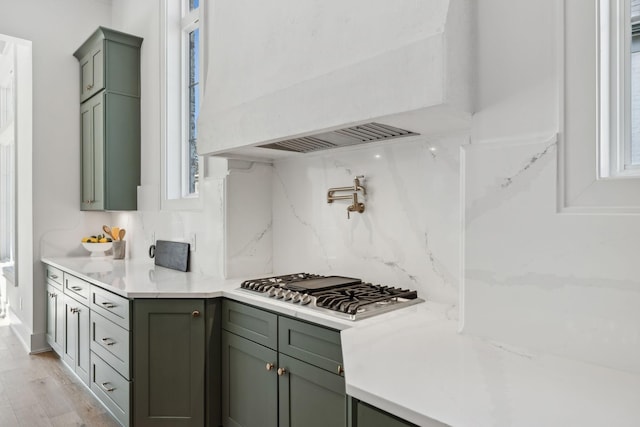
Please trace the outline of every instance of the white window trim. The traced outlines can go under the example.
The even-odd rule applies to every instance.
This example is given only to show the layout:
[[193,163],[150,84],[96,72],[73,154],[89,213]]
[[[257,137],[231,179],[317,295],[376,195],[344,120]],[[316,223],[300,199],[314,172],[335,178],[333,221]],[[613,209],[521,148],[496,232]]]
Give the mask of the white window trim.
[[[167,100],[171,89],[171,80],[175,79],[169,67],[171,54],[168,45],[171,37],[176,37],[176,33],[172,34],[168,17],[169,5],[174,4],[174,0],[160,0],[160,98],[161,176],[161,210],[173,211],[194,210],[203,210],[203,204],[201,193],[185,195],[187,185],[181,176],[179,184],[173,183],[173,191],[169,187],[169,176],[180,176],[184,172],[176,159],[178,156],[180,164],[184,164],[184,158],[188,153],[188,144],[185,140],[186,126],[183,126],[187,116],[181,113],[181,109],[185,107],[188,101],[184,96],[184,92],[180,90],[179,101],[180,109],[177,113],[178,117],[176,120],[176,108]],[[204,46],[205,42],[202,21],[201,19],[200,30],[200,90],[202,91],[204,55],[205,51]],[[180,84],[189,78],[185,76],[184,56],[180,54],[180,76],[177,80]],[[201,184],[205,176],[204,160],[201,156],[199,164],[199,176]],[[169,192],[175,192],[178,185],[182,198],[169,198]],[[180,139],[179,147],[171,146],[170,141],[171,137]],[[182,26],[176,30],[181,33],[179,37],[180,49],[183,45]],[[200,17],[204,16],[204,2],[200,1]],[[181,129],[174,129],[175,125]]]
[[636,177],[640,175],[640,168],[630,166],[631,128],[631,55],[631,27],[630,16],[624,11],[630,11],[630,0],[600,0],[598,15],[599,29],[598,41],[599,63],[599,113],[600,133],[599,137],[600,171],[599,177],[603,179],[611,178]]
[[[601,68],[600,35],[611,24],[600,20],[603,4],[611,0],[586,1],[582,0],[566,0],[558,3],[561,34],[561,42],[558,49],[559,76],[561,149],[559,153],[558,198],[558,211],[565,213],[602,213],[625,214],[640,212],[640,179],[636,176],[618,174],[614,177],[605,177],[600,167],[603,160],[611,162],[610,143],[618,144],[619,138],[611,140],[611,131],[619,136],[621,121],[628,120],[618,115],[613,121],[609,115],[609,102],[603,102],[611,89],[606,74],[611,72],[609,67]],[[619,106],[625,100],[614,99],[614,106]],[[611,52],[608,46],[603,54],[608,56]],[[613,85],[622,84],[618,79]]]

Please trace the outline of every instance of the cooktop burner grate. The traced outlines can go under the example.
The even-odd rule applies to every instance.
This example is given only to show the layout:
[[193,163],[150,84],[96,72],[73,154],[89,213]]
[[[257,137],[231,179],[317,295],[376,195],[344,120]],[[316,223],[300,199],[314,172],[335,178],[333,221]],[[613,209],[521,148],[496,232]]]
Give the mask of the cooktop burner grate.
[[367,283],[361,283],[347,288],[331,290],[313,293],[316,298],[316,306],[322,307],[349,314],[356,314],[366,306],[373,304],[387,304],[400,298],[408,300],[417,298],[417,292],[404,289]]
[[307,273],[298,273],[243,281],[241,289],[255,292],[274,299],[304,306],[342,317],[346,317],[351,320],[355,320],[422,302],[415,291],[388,286],[378,285],[363,282],[359,279],[341,276],[324,276]]

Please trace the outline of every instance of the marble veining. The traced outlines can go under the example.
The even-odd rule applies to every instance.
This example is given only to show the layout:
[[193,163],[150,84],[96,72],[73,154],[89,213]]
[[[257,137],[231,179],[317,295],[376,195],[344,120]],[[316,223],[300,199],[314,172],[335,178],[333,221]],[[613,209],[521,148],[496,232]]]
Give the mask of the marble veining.
[[638,216],[584,215],[558,212],[558,153],[556,140],[547,140],[534,139],[527,143],[478,144],[464,148],[464,192],[462,196],[464,215],[464,308],[462,333],[515,346],[597,364],[640,374],[640,288],[636,259],[640,249],[640,231]]
[[251,255],[255,255],[257,250],[256,246],[264,239],[266,235],[272,231],[272,222],[269,222],[265,228],[257,233],[245,244],[230,256],[235,257],[247,254]]
[[[459,268],[459,205],[458,190],[459,146],[469,139],[465,136],[439,138],[418,136],[401,141],[340,150],[278,161],[274,165],[273,215],[274,221],[274,271],[281,272],[299,270],[356,276],[368,281],[418,290],[420,296],[456,305],[458,297],[458,279],[455,273]],[[349,220],[346,214],[347,201],[326,202],[327,188],[351,185],[354,175],[364,175],[363,184],[367,190],[364,214],[352,213]]]
[[523,167],[513,175],[509,177],[504,178],[504,182],[500,185],[503,189],[511,185],[514,181],[516,179],[530,168],[540,159],[546,155],[552,149],[557,149],[557,141],[555,140],[551,143],[542,151],[533,155]]

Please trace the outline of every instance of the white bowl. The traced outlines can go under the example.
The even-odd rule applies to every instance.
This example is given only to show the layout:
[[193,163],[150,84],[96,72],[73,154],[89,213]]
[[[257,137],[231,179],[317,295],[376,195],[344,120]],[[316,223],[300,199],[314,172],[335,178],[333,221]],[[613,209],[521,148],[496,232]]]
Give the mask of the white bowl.
[[98,243],[82,242],[83,247],[88,251],[91,252],[91,256],[107,256],[106,252],[111,250],[112,246],[112,242],[102,243]]

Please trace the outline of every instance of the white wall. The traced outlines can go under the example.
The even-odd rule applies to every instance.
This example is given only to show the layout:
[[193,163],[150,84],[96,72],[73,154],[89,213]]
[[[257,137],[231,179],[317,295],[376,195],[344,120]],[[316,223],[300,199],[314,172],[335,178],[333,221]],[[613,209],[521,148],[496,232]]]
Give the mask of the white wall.
[[[16,329],[29,348],[36,351],[46,346],[44,340],[46,315],[44,274],[40,259],[41,255],[80,253],[79,237],[103,223],[104,214],[84,214],[79,211],[80,177],[79,105],[78,64],[72,54],[99,25],[109,25],[111,21],[111,2],[96,0],[64,0],[53,2],[45,0],[24,1],[16,0],[0,0],[0,30],[4,34],[32,41],[33,65],[33,157],[32,165],[33,247],[32,259],[28,260],[29,268],[33,269],[33,280],[22,280],[30,275],[20,274],[21,284],[16,288],[11,288],[10,300],[14,314],[22,324]],[[22,310],[18,305],[21,298],[23,302]]]

